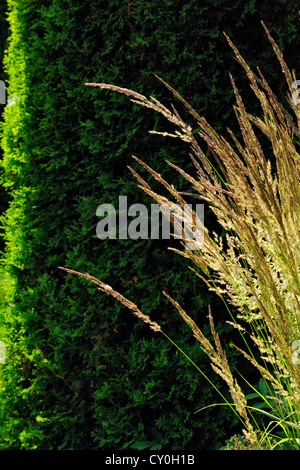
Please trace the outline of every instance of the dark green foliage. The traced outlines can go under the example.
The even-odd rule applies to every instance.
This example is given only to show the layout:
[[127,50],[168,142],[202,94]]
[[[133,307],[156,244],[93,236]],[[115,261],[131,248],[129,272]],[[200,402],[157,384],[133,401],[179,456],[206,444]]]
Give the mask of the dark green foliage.
[[[8,280],[6,305],[2,315],[1,332],[7,343],[7,364],[1,367],[1,447],[33,449],[117,449],[140,446],[146,441],[165,449],[213,449],[223,444],[236,424],[230,411],[214,407],[196,414],[195,410],[221,400],[210,385],[170,343],[131,316],[130,312],[81,279],[70,277],[56,268],[64,266],[93,275],[110,284],[138,305],[143,312],[162,325],[164,329],[197,364],[222,388],[189,331],[160,293],[165,288],[201,326],[205,322],[209,301],[226,344],[227,327],[224,323],[224,309],[189,270],[184,260],[170,254],[165,248],[175,242],[119,240],[100,241],[95,235],[97,205],[108,202],[117,205],[119,195],[128,195],[128,202],[152,202],[140,192],[126,165],[134,165],[129,155],[136,154],[179,187],[183,182],[163,163],[167,157],[186,169],[190,165],[184,145],[147,135],[149,129],[165,129],[166,124],[148,111],[139,110],[125,98],[85,86],[86,82],[108,82],[153,95],[167,103],[172,98],[154,77],[155,72],[172,85],[219,129],[234,127],[232,107],[233,96],[227,74],[229,68],[235,76],[240,73],[222,33],[224,29],[250,61],[265,65],[269,77],[277,79],[279,71],[272,68],[273,55],[259,22],[260,16],[272,29],[284,50],[286,60],[296,65],[298,41],[297,20],[283,1],[270,2],[237,1],[217,0],[204,7],[196,1],[111,1],[62,0],[33,2],[10,0],[10,49],[5,61],[10,95],[18,97],[14,105],[6,108],[2,146],[5,152],[3,184],[12,200],[3,220],[7,245],[3,260]],[[235,366],[235,356],[230,353],[231,362]],[[207,213],[207,224],[213,223]]]

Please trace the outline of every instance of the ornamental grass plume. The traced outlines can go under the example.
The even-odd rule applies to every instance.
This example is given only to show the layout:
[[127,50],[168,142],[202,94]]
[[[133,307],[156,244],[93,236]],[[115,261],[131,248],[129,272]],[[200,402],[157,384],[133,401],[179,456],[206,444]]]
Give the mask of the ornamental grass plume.
[[[297,146],[300,130],[300,106],[294,98],[295,73],[289,70],[278,47],[266,27],[262,23],[283,71],[287,83],[289,103],[294,116],[284,109],[271,89],[259,68],[254,74],[226,33],[226,38],[247,75],[252,89],[261,106],[261,117],[251,115],[247,112],[234,80],[230,74],[236,101],[234,109],[242,136],[240,141],[229,128],[230,142],[215,131],[205,118],[201,116],[165,81],[157,77],[186,108],[196,122],[197,132],[182,120],[174,107],[170,110],[153,97],[148,98],[130,90],[102,83],[87,83],[86,85],[107,89],[128,95],[133,102],[161,114],[177,128],[173,134],[165,132],[151,132],[180,139],[189,144],[191,158],[195,169],[194,174],[189,174],[171,162],[167,162],[170,167],[180,173],[189,183],[191,187],[209,206],[226,235],[224,239],[215,233],[210,233],[203,225],[204,239],[201,249],[193,250],[180,249],[171,249],[189,259],[202,274],[197,273],[206,283],[210,289],[239,311],[232,323],[234,327],[248,332],[259,352],[259,359],[248,350],[237,349],[256,367],[270,387],[272,398],[276,400],[281,413],[280,422],[291,425],[295,434],[287,439],[299,449],[300,395],[300,369],[292,344],[300,339],[300,188],[300,157]],[[193,321],[173,299],[165,294],[177,309],[210,359],[214,371],[224,379],[229,387],[234,404],[245,425],[244,442],[249,442],[249,448],[261,448],[259,438],[250,421],[247,400],[231,371],[213,323],[211,312],[209,318],[215,346],[210,343]],[[184,196],[144,162],[135,157],[133,158],[167,189],[172,197],[183,207],[185,203]],[[144,181],[136,171],[130,168],[142,189],[160,204],[173,202],[152,190],[148,182]],[[102,286],[104,290],[124,303],[156,331],[161,331],[160,327],[153,322],[119,294]],[[266,156],[255,131],[255,127],[267,138],[272,148],[272,161]],[[213,164],[200,148],[199,139],[207,144],[217,163]]]
[[122,295],[116,291],[110,286],[92,276],[87,273],[83,273],[79,272],[63,267],[58,267],[61,269],[66,271],[71,274],[74,274],[80,277],[82,277],[92,282],[97,285],[99,290],[109,294],[121,302],[125,306],[129,309],[133,311],[136,316],[142,319],[145,323],[149,324],[150,328],[157,332],[161,331],[161,327],[155,322],[151,321],[151,319],[147,316],[142,313],[135,304],[127,299]]

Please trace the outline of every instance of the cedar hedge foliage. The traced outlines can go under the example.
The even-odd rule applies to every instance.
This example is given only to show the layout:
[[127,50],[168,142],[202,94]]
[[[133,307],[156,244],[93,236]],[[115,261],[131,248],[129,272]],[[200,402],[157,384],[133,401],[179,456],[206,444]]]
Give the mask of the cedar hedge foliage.
[[[86,87],[85,82],[107,82],[134,89],[167,102],[171,98],[154,78],[154,72],[171,84],[219,130],[228,125],[233,128],[232,93],[226,70],[237,76],[240,72],[222,35],[224,29],[244,54],[260,65],[276,81],[279,73],[273,66],[273,56],[258,22],[262,17],[275,36],[289,63],[297,64],[298,20],[290,2],[246,1],[217,0],[204,7],[194,0],[184,2],[174,1],[68,0],[8,0],[10,31],[9,49],[4,62],[13,103],[5,108],[2,140],[3,158],[3,186],[12,201],[2,218],[6,247],[2,262],[6,272],[6,298],[2,310],[0,332],[6,343],[7,360],[0,370],[1,449],[119,449],[142,446],[145,441],[161,449],[213,449],[221,446],[237,425],[231,413],[222,407],[195,414],[195,410],[220,400],[213,389],[170,344],[131,317],[127,310],[80,279],[65,275],[56,267],[64,266],[94,275],[111,284],[139,305],[144,312],[160,322],[180,347],[222,388],[210,370],[207,361],[174,311],[160,293],[166,288],[200,324],[210,302],[215,315],[219,312],[218,330],[226,337],[228,330],[223,321],[223,307],[189,271],[183,259],[170,256],[166,249],[172,242],[141,240],[99,240],[96,236],[96,210],[99,204],[109,202],[118,206],[118,195],[127,195],[129,205],[135,202],[151,202],[139,190],[127,167],[132,153],[141,157],[179,187],[178,177],[165,168],[164,158],[171,159],[185,168],[189,166],[184,145],[172,142],[162,148],[160,139],[147,135],[146,130],[166,126],[150,112],[137,110],[126,98]],[[230,353],[232,365],[236,364],[235,354]],[[206,224],[214,224],[207,213]]]
[[[4,51],[5,51],[7,44],[8,28],[8,24],[6,16],[7,8],[7,2],[3,1],[0,5],[0,80],[5,83],[7,77],[4,71],[3,66]],[[0,185],[0,214],[6,210],[8,203],[8,195],[4,188]],[[2,121],[2,116],[4,109],[4,105],[0,103],[0,121]],[[3,251],[4,245],[3,240],[0,239],[0,251]],[[0,160],[3,153],[1,148],[0,151]],[[0,168],[0,180],[2,173]],[[1,230],[0,235],[1,237]]]

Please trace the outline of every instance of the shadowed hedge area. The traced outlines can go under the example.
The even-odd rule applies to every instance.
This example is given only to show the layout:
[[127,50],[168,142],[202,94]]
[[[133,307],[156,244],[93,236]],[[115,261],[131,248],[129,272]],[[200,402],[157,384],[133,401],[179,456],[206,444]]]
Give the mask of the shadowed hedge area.
[[[3,187],[11,201],[2,218],[6,246],[1,265],[7,280],[2,304],[0,332],[7,349],[6,363],[0,370],[1,449],[120,449],[149,446],[159,449],[218,449],[239,425],[226,407],[214,407],[195,414],[201,408],[221,400],[213,388],[172,345],[140,323],[123,307],[81,279],[68,276],[57,268],[63,266],[93,275],[113,286],[133,301],[153,320],[158,320],[171,337],[205,372],[222,391],[224,386],[214,375],[206,358],[177,314],[161,293],[163,289],[170,293],[200,325],[211,305],[219,332],[225,339],[229,329],[223,320],[224,308],[188,268],[187,261],[170,255],[166,247],[177,245],[175,240],[99,240],[96,235],[96,208],[103,203],[118,205],[119,195],[127,195],[129,205],[136,202],[151,203],[139,189],[127,165],[135,166],[130,155],[137,155],[184,192],[186,184],[164,164],[167,158],[187,170],[191,165],[185,144],[171,141],[163,145],[160,137],[148,135],[146,130],[166,128],[166,123],[147,110],[140,110],[124,97],[86,86],[86,82],[106,82],[133,89],[148,96],[152,95],[168,104],[174,100],[153,74],[159,75],[177,89],[218,131],[236,127],[232,105],[234,101],[228,71],[234,75],[246,102],[255,109],[240,70],[223,35],[225,30],[251,64],[260,65],[271,84],[280,89],[280,72],[260,24],[262,17],[285,54],[285,60],[295,68],[298,63],[299,29],[297,11],[290,2],[240,1],[217,0],[210,5],[202,6],[196,1],[134,1],[18,1],[8,0],[10,36],[4,64],[11,104],[5,107],[2,137],[3,161]],[[237,358],[228,345],[228,355],[234,368]],[[214,225],[212,214],[205,213],[206,225]]]

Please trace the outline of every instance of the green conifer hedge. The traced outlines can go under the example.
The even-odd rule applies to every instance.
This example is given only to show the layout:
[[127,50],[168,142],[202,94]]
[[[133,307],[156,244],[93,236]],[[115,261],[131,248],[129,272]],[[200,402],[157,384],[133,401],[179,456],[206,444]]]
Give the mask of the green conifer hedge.
[[[148,445],[163,449],[212,449],[220,447],[238,424],[223,406],[194,414],[196,410],[221,400],[211,386],[172,345],[132,317],[126,308],[100,293],[83,280],[66,275],[57,266],[64,266],[96,276],[120,290],[154,320],[158,320],[176,343],[222,388],[187,328],[160,293],[164,289],[171,293],[200,325],[210,302],[220,331],[226,336],[228,328],[224,323],[224,308],[190,272],[184,260],[170,255],[166,248],[177,242],[158,240],[99,240],[96,235],[96,209],[102,203],[118,204],[119,195],[128,195],[128,205],[136,202],[151,203],[139,189],[126,165],[132,164],[131,153],[139,156],[177,186],[183,183],[163,163],[167,157],[186,169],[190,165],[185,146],[147,135],[147,130],[166,128],[166,124],[146,110],[142,112],[124,97],[84,86],[86,82],[107,82],[153,95],[167,103],[174,100],[154,77],[156,73],[173,86],[219,130],[234,126],[233,96],[227,72],[240,73],[222,33],[224,29],[250,61],[263,65],[270,78],[278,81],[278,71],[273,64],[273,54],[258,21],[261,17],[271,28],[290,63],[297,64],[298,18],[285,1],[267,2],[218,0],[204,6],[195,0],[186,1],[58,0],[8,0],[10,31],[9,48],[5,58],[10,105],[5,108],[2,141],[3,153],[3,186],[12,200],[2,219],[6,248],[1,262],[6,272],[6,299],[1,311],[0,333],[6,344],[6,365],[0,365],[0,428],[2,449],[121,449]],[[206,214],[206,224],[213,224],[210,214]],[[230,358],[234,367],[236,359],[232,351]]]
[[[7,45],[8,27],[8,22],[6,16],[7,9],[7,5],[6,1],[2,1],[0,5],[0,74],[1,86],[6,87],[6,81],[7,77],[4,71],[3,66],[4,51],[5,51]],[[8,202],[8,195],[4,188],[0,186],[0,214],[6,210]],[[0,101],[0,121],[2,121],[2,115],[4,110],[5,104]],[[3,241],[1,238],[2,234],[0,230],[0,252],[3,248]],[[1,99],[4,98],[4,102],[6,97],[1,95]],[[2,150],[0,147],[0,154],[2,157]],[[2,173],[0,167],[0,179]]]

